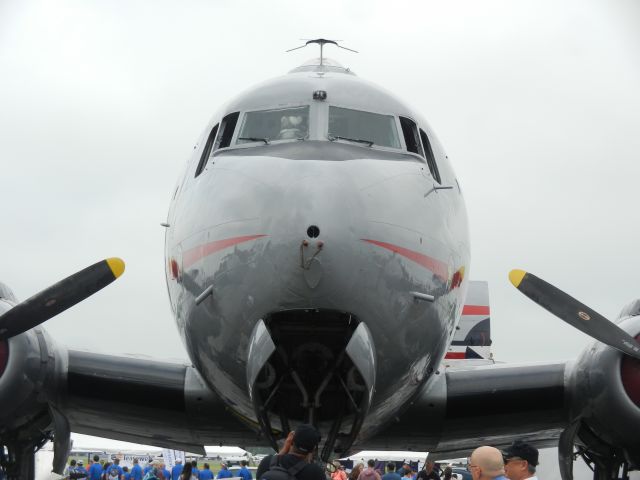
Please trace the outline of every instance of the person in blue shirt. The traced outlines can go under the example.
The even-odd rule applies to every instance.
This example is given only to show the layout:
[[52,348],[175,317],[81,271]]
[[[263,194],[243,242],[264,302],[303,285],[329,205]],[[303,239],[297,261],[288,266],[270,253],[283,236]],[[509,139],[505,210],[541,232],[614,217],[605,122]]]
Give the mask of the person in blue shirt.
[[172,468],[171,473],[171,479],[174,480],[179,480],[179,477],[182,472],[183,468],[182,461],[178,459],[177,461],[176,459],[176,465]]
[[171,473],[166,469],[166,465],[163,463],[161,463],[160,468],[164,477],[164,479],[169,480],[171,477]]
[[214,479],[214,475],[212,471],[211,472],[210,467],[208,463],[204,463],[204,467],[203,470],[200,470],[199,475],[199,479],[202,480],[212,480]]
[[102,470],[103,470],[102,466],[99,462],[99,457],[98,455],[94,455],[93,460],[93,462],[89,469],[88,473],[89,473],[88,479],[91,480],[100,480],[102,475]]
[[233,477],[233,473],[228,469],[227,465],[223,463],[222,465],[221,463],[221,469],[218,474],[216,478],[218,479],[231,478]]
[[88,474],[88,471],[85,469],[82,461],[79,461],[75,470],[76,474],[83,475],[85,476],[78,476],[74,478],[87,478]]
[[[124,472],[122,468],[119,464],[121,459],[117,458],[115,458],[113,463],[109,468],[107,471],[107,477],[109,478],[113,478],[114,476],[119,480],[121,480],[123,476]],[[117,476],[113,474],[116,472]]]
[[143,477],[147,475],[149,471],[151,471],[153,467],[152,465],[152,461],[148,461],[150,462],[145,466],[143,473]]
[[249,463],[245,460],[241,460],[241,467],[238,472],[238,476],[242,478],[242,480],[254,480],[250,471],[247,467]]
[[131,480],[131,474],[127,466],[123,466],[125,467],[122,467],[124,473],[123,474],[123,480]]
[[390,462],[386,464],[387,472],[387,473],[382,476],[382,480],[401,480],[402,477],[396,472],[396,465],[394,462]]
[[143,472],[141,467],[140,467],[138,459],[134,459],[133,461],[133,465],[130,474],[130,479],[133,480],[142,480],[143,478]]
[[198,461],[194,460],[191,462],[192,468],[192,476],[195,476],[198,480],[199,478],[199,471],[197,467],[197,462]]

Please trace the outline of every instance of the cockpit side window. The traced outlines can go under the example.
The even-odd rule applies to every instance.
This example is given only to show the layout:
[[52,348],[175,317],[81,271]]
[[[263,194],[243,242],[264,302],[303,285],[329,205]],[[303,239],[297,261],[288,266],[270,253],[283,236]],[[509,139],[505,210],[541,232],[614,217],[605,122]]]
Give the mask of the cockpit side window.
[[290,108],[265,110],[247,112],[244,116],[242,123],[236,142],[238,144],[257,142],[269,143],[271,141],[304,139],[308,136],[309,130],[309,106],[303,106]]
[[425,157],[431,173],[434,179],[441,185],[441,179],[433,151],[427,135],[421,128],[420,130],[420,135],[425,153]]
[[210,156],[217,133],[218,132],[219,124],[216,124],[211,131],[209,135],[196,170],[195,176],[198,177],[205,167],[208,159]]
[[330,140],[340,140],[365,144],[369,146],[379,146],[400,149],[400,145],[394,116],[374,113],[345,108],[329,106],[329,114],[328,135]]
[[417,127],[416,123],[412,120],[404,117],[400,117],[400,121],[407,150],[410,152],[417,154],[424,157],[424,153],[421,145]]
[[229,114],[225,116],[220,124],[220,131],[213,150],[214,151],[220,148],[224,148],[230,146],[231,142],[234,132],[239,116],[239,112],[235,112]]

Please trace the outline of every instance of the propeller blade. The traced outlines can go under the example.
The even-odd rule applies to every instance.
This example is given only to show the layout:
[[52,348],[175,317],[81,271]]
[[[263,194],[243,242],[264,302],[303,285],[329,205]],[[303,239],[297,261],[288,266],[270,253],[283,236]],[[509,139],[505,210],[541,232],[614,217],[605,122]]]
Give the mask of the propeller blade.
[[7,339],[24,332],[42,323],[83,300],[100,290],[115,280],[124,272],[125,264],[120,258],[109,258],[86,268],[66,278],[13,307],[0,317],[0,340]]
[[569,324],[597,340],[635,358],[640,359],[640,344],[630,335],[606,318],[554,286],[530,273],[520,270],[512,270],[509,274],[509,278],[512,284],[520,291],[536,303]]

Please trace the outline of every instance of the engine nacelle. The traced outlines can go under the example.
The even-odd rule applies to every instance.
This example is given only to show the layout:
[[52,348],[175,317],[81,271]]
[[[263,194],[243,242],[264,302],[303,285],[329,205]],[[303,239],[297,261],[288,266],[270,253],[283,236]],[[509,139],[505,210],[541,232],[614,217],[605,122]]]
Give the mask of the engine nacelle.
[[21,430],[21,436],[29,435],[26,430],[37,428],[44,430],[50,422],[48,411],[48,403],[50,392],[56,391],[53,384],[60,376],[56,374],[56,367],[61,368],[61,360],[56,352],[53,342],[43,328],[37,327],[7,340],[0,340],[0,417],[0,440],[14,432]]
[[[627,356],[615,349],[596,341],[594,344],[584,351],[573,365],[567,384],[571,418],[581,417],[582,421],[595,436],[590,440],[598,440],[609,446],[615,446],[622,451],[631,463],[640,464],[640,442],[637,437],[640,430],[640,361]],[[640,315],[621,319],[617,325],[634,337],[640,333]],[[589,443],[590,433],[580,429],[578,436],[581,443]],[[595,450],[600,447],[591,444],[586,446]]]

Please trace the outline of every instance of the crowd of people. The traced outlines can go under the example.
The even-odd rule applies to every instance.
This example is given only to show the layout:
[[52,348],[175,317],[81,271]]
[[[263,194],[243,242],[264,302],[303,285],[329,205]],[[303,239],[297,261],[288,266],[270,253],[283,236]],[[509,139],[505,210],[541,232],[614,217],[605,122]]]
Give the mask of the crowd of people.
[[151,461],[143,468],[137,459],[133,459],[133,464],[130,469],[126,466],[120,466],[120,461],[117,457],[113,462],[100,462],[99,456],[95,455],[86,468],[82,461],[71,460],[65,472],[65,479],[110,480],[209,480],[230,478],[236,476],[244,480],[253,480],[253,476],[248,468],[248,462],[242,460],[240,470],[234,475],[224,463],[216,476],[208,463],[204,463],[203,468],[199,469],[195,460],[183,464],[181,460],[177,460],[175,465],[169,470],[164,463],[158,460]]
[[348,475],[343,465],[338,462],[334,462],[335,471],[331,475],[331,480],[463,480],[467,477],[476,480],[537,480],[536,471],[539,460],[539,453],[536,448],[522,441],[515,441],[510,447],[502,451],[490,446],[483,446],[476,449],[468,459],[466,467],[455,473],[452,466],[447,466],[440,471],[432,461],[426,461],[423,470],[417,471],[408,463],[404,463],[398,472],[396,462],[390,462],[381,467],[379,463],[373,460],[368,460],[366,468],[363,463],[357,464]]
[[[450,465],[438,473],[435,462],[426,461],[423,469],[416,473],[408,462],[402,465],[400,472],[396,472],[396,465],[393,461],[386,464],[386,472],[381,471],[375,460],[369,460],[366,467],[363,463],[357,465],[347,474],[343,465],[336,461],[329,479],[324,470],[313,460],[314,452],[320,441],[320,433],[311,425],[300,425],[295,431],[290,433],[279,453],[264,458],[261,462],[256,475],[258,480],[442,480],[451,480],[460,478]],[[464,472],[474,480],[537,480],[536,469],[538,465],[539,451],[531,445],[518,440],[505,450],[501,451],[491,446],[483,446],[476,449],[469,458]]]
[[[259,464],[256,474],[256,480],[464,480],[470,476],[472,480],[537,480],[536,473],[539,455],[536,448],[522,441],[516,441],[503,452],[491,446],[482,446],[473,451],[467,462],[465,473],[457,472],[449,465],[440,472],[434,462],[426,461],[423,469],[416,472],[409,463],[404,463],[398,472],[396,463],[390,462],[385,465],[369,459],[366,466],[362,463],[357,464],[348,474],[342,464],[336,461],[330,475],[314,461],[314,453],[320,441],[320,433],[311,425],[305,424],[297,427],[295,431],[290,433],[279,453],[265,457]],[[224,463],[216,476],[212,471],[206,462],[203,469],[198,469],[196,461],[182,463],[179,459],[170,472],[161,461],[154,461],[142,468],[135,459],[131,469],[119,465],[119,459],[102,464],[95,455],[87,470],[81,462],[71,461],[65,476],[69,479],[85,478],[91,480],[208,480],[238,477],[242,480],[254,480],[247,461],[242,461],[239,471],[232,473]]]

